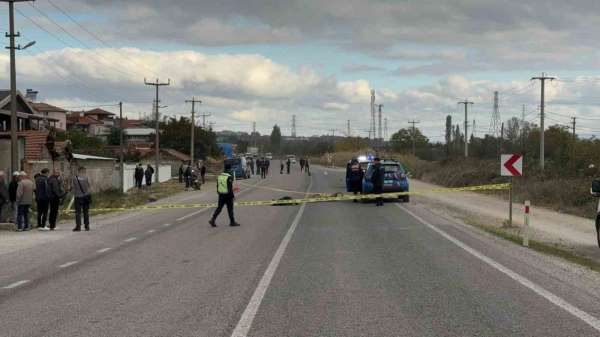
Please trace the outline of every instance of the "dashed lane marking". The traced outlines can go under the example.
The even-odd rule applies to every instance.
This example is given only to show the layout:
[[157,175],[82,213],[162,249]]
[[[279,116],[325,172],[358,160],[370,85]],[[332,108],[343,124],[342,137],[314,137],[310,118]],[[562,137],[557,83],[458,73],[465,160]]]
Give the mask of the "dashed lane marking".
[[97,250],[97,253],[104,253],[112,249],[108,247],[106,248],[102,248],[104,249]]
[[403,210],[424,225],[480,260],[509,277],[532,291],[586,323],[597,331],[600,331],[600,320],[586,312],[576,307],[560,297],[547,290],[530,280],[499,263],[475,249],[428,222],[403,206],[396,204],[395,205]]
[[29,280],[22,280],[11,284],[4,287],[2,288],[5,289],[13,289],[28,283],[31,281]]
[[129,238],[124,240],[124,242],[131,242],[137,239],[136,237],[131,237]]
[[181,217],[176,219],[176,221],[182,221],[186,219],[205,212],[209,209],[206,208],[204,209],[203,209],[193,212]]
[[172,225],[169,223],[167,223],[162,225],[165,227],[168,227]]
[[66,268],[73,265],[77,264],[80,261],[72,261],[65,263],[59,266],[59,268]]
[[153,229],[149,230],[148,229],[147,233],[150,234],[154,233],[156,231]]

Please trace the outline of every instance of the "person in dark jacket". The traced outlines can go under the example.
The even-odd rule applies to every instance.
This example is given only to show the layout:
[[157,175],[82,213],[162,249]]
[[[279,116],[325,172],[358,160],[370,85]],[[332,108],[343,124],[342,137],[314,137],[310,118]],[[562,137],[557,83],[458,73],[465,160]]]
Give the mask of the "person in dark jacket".
[[235,199],[233,188],[233,176],[229,173],[231,170],[231,165],[226,164],[224,168],[224,172],[220,174],[217,178],[218,206],[213,215],[209,223],[212,227],[217,227],[216,222],[217,217],[221,213],[222,209],[226,204],[228,212],[230,222],[230,226],[240,226],[240,224],[235,221],[234,214],[234,197]]
[[[359,164],[356,160],[350,161],[349,170],[347,174],[348,191],[353,193],[355,195],[362,193],[362,182],[364,175],[364,173]],[[355,198],[352,202],[358,202]]]
[[18,213],[18,206],[16,201],[16,197],[19,179],[20,179],[20,172],[16,171],[12,174],[12,179],[10,183],[8,188],[9,194],[9,199],[11,203],[12,207],[12,219],[15,224],[16,224]]
[[290,174],[291,163],[291,159],[288,158],[286,162],[286,170],[287,174]]
[[47,189],[49,208],[49,218],[48,216],[49,228],[51,230],[55,230],[58,216],[58,212],[61,201],[66,195],[61,178],[61,173],[59,169],[54,169],[52,175],[48,178],[47,183]]
[[205,184],[206,167],[203,163],[200,169],[200,172],[202,184]]
[[4,222],[5,215],[3,213],[5,206],[10,204],[10,202],[8,190],[5,179],[6,179],[4,171],[0,171],[0,222]]
[[[373,184],[373,192],[379,195],[383,193],[384,173],[384,169],[381,164],[380,158],[375,158],[374,161],[372,176],[371,180]],[[380,196],[376,198],[376,206],[384,206],[383,197]]]
[[152,183],[152,178],[154,173],[154,169],[149,163],[144,173],[146,182],[146,186],[150,187]]
[[135,186],[139,189],[143,188],[142,187],[142,183],[144,178],[144,170],[141,163],[139,163],[136,167],[134,174]]
[[189,164],[188,164],[184,173],[184,177],[186,185],[186,189],[188,189],[191,187],[192,177],[192,166]]
[[307,159],[306,158],[304,163],[305,167],[305,170],[308,176],[311,176],[310,167],[309,160]]
[[183,181],[183,174],[184,172],[183,167],[184,163],[182,160],[181,166],[180,164],[178,175],[179,179],[179,183],[182,183]]
[[50,229],[46,226],[48,215],[49,208],[48,189],[48,177],[49,171],[47,168],[43,168],[40,173],[35,180],[35,195],[37,207],[37,228],[40,230],[46,230]]

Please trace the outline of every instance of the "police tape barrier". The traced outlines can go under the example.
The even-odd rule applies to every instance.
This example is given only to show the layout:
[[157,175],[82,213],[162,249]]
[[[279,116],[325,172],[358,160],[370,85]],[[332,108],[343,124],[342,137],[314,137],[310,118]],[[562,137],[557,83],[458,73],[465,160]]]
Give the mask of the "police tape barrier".
[[[266,200],[252,201],[239,201],[235,202],[235,206],[259,206],[282,205],[296,205],[306,203],[333,202],[338,201],[361,200],[370,200],[380,198],[398,198],[402,196],[413,195],[422,195],[434,193],[449,193],[479,191],[507,190],[512,186],[508,183],[504,184],[498,184],[451,188],[440,188],[427,190],[416,192],[395,192],[379,194],[353,195],[337,194],[328,196],[324,195],[312,197],[293,199]],[[215,208],[217,207],[217,203],[199,203],[195,204],[165,204],[149,205],[125,208],[102,208],[90,209],[90,212],[110,212],[121,211],[144,210],[169,209]],[[73,213],[74,211],[70,210],[63,213]]]

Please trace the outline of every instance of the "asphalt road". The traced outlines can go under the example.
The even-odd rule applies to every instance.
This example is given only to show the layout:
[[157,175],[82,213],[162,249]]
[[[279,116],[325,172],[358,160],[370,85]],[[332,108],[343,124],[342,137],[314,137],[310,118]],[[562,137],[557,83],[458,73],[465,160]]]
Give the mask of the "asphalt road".
[[[212,211],[178,209],[137,212],[115,216],[112,220],[88,233],[78,233],[41,245],[0,256],[0,336],[370,336],[600,336],[600,298],[598,290],[589,286],[590,276],[558,262],[437,217],[417,204],[401,205],[389,201],[382,209],[371,203],[340,202],[289,206],[246,207],[235,210],[240,228],[227,227],[226,211],[220,216],[218,228],[210,228],[207,222]],[[276,191],[271,188],[297,191],[334,192],[343,190],[342,172],[313,167],[313,176],[272,174],[266,181],[250,180],[250,186],[239,196],[239,200],[260,200],[302,195]],[[190,198],[194,201],[214,201],[214,192],[198,192]]]

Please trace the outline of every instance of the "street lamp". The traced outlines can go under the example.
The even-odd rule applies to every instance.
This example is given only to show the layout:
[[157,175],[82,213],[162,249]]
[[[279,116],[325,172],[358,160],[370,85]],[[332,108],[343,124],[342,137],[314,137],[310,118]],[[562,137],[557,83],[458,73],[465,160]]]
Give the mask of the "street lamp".
[[27,45],[21,47],[20,45],[16,48],[19,50],[24,50],[30,47],[31,47],[36,44],[36,41],[30,41],[30,42],[26,44]]

